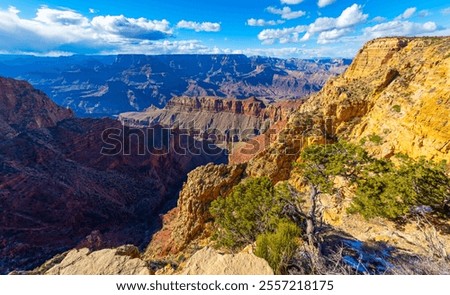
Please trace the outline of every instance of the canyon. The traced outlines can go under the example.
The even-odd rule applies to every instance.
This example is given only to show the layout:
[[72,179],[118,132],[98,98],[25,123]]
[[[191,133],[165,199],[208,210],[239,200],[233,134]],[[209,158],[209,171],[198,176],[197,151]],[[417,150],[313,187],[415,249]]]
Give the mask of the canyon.
[[283,59],[255,56],[217,54],[219,55],[151,55],[85,56],[51,57],[16,56],[0,56],[0,75],[28,81],[34,86],[48,94],[51,99],[61,106],[70,107],[79,117],[110,117],[132,111],[143,111],[151,106],[163,108],[172,97],[186,96],[193,97],[215,96],[216,97],[241,99],[250,97],[265,98],[275,100],[286,98],[297,99],[318,91],[324,85],[328,78],[342,73],[351,62],[347,59],[319,59],[315,60]]
[[[42,92],[35,89],[27,82],[0,78],[0,221],[0,273],[6,273],[14,269],[31,269],[56,254],[79,245],[98,249],[130,243],[141,246],[148,240],[152,228],[157,228],[159,221],[157,216],[164,206],[176,199],[176,195],[187,173],[196,167],[210,162],[223,163],[228,160],[222,151],[205,142],[199,142],[187,135],[177,136],[176,131],[160,128],[154,128],[148,132],[123,127],[116,119],[85,119],[75,118],[71,110],[57,106]],[[196,152],[182,153],[182,149]],[[166,142],[164,138],[174,138]]]
[[[235,186],[252,177],[268,177],[274,185],[288,184],[300,192],[308,191],[303,179],[294,171],[293,163],[300,161],[300,155],[304,148],[314,144],[325,144],[343,140],[360,145],[374,157],[387,160],[400,152],[418,160],[422,157],[437,162],[450,160],[450,37],[425,37],[417,38],[393,37],[377,39],[367,42],[343,74],[329,78],[321,90],[295,102],[280,99],[291,97],[289,91],[302,92],[294,86],[274,99],[244,92],[249,99],[216,98],[194,86],[191,93],[179,93],[156,107],[128,109],[119,116],[120,121],[109,119],[76,119],[71,111],[57,106],[27,83],[4,79],[0,81],[6,95],[0,97],[4,106],[0,112],[0,177],[1,235],[0,248],[2,273],[25,269],[38,274],[65,274],[92,273],[91,263],[103,263],[111,268],[100,268],[104,274],[125,270],[127,274],[170,274],[245,273],[253,266],[255,273],[270,274],[274,271],[253,254],[254,245],[249,245],[238,253],[225,253],[213,249],[214,219],[209,210],[213,200],[227,197]],[[331,233],[338,233],[355,245],[383,245],[409,257],[427,257],[437,241],[445,253],[450,253],[449,221],[444,219],[437,228],[408,221],[401,225],[382,219],[367,220],[346,210],[355,194],[347,182],[338,179],[336,184],[345,187],[340,194],[322,194],[323,222]],[[205,154],[183,156],[170,152],[162,157],[151,155],[120,156],[112,149],[109,156],[97,155],[104,143],[98,140],[105,128],[112,127],[133,134],[145,129],[179,132],[195,128],[205,133],[210,128],[231,131],[236,125],[254,130],[252,139],[261,144],[267,136],[270,140],[249,154],[242,151],[253,143],[244,140],[228,159],[219,147],[217,154],[205,149]],[[209,145],[215,140],[189,133],[182,146]],[[164,214],[159,208],[169,199],[173,201],[164,208],[170,210]],[[138,64],[143,57],[125,56]],[[28,109],[35,104],[46,106],[39,109]],[[140,249],[119,245],[137,244]],[[235,93],[223,91],[223,95],[233,97]],[[441,269],[448,271],[448,260]],[[39,266],[54,254],[58,255]]]

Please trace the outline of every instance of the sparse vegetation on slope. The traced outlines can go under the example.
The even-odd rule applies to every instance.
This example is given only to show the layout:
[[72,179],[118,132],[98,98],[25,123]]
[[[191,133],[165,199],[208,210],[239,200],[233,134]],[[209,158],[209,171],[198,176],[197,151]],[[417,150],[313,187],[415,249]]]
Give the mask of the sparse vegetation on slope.
[[278,223],[276,230],[272,233],[265,233],[258,236],[256,240],[256,249],[255,254],[260,257],[265,259],[273,269],[276,274],[281,274],[286,272],[288,264],[297,250],[300,244],[300,234],[301,232],[298,226],[294,223],[287,220],[283,220]]
[[217,226],[216,236],[219,243],[227,247],[234,248],[253,243],[259,234],[274,230],[279,222],[282,209],[282,200],[281,191],[276,189],[270,180],[264,176],[260,178],[250,179],[236,186],[228,197],[224,198],[219,198],[212,202],[210,210]]
[[396,157],[401,161],[397,168],[391,161],[384,160],[382,165],[377,166],[373,169],[366,172],[366,176],[358,179],[358,186],[349,212],[360,213],[366,218],[381,217],[391,219],[396,219],[407,216],[414,213],[428,213],[432,212],[448,216],[449,212],[448,204],[450,200],[450,178],[447,177],[444,164],[438,165],[422,158],[417,162],[404,155]]

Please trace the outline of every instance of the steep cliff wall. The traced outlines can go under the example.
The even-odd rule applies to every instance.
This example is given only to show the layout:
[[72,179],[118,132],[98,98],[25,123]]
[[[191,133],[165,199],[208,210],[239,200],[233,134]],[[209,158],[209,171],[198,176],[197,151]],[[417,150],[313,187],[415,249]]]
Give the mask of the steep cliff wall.
[[[391,156],[395,153],[405,153],[415,158],[422,156],[438,161],[443,160],[450,162],[450,126],[448,122],[450,115],[450,37],[441,38],[383,38],[372,41],[365,45],[345,74],[330,81],[323,89],[303,106],[298,114],[300,116],[306,112],[314,112],[332,121],[333,131],[336,135],[355,141],[363,140],[371,152],[382,157]],[[380,138],[371,143],[370,137]]]
[[244,100],[230,99],[224,99],[217,97],[199,97],[195,98],[187,97],[176,97],[169,101],[164,109],[150,108],[143,112],[124,113],[119,116],[119,120],[124,124],[130,126],[151,126],[160,125],[171,128],[174,127],[187,130],[196,130],[198,137],[203,137],[208,136],[217,143],[226,143],[232,141],[240,141],[245,140],[252,136],[261,134],[268,130],[275,122],[286,121],[290,113],[300,105],[302,101],[287,100],[274,103],[269,103],[253,97]]

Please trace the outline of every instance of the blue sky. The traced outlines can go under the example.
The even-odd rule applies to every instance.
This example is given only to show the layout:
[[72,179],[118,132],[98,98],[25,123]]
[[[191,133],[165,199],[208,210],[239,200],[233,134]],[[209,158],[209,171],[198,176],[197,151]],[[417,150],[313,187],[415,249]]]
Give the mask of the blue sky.
[[163,0],[67,1],[45,0],[40,1],[20,0],[0,0],[0,53],[47,55],[135,53],[144,54],[162,54],[243,53],[249,55],[260,55],[307,58],[316,57],[352,57],[366,41],[377,37],[399,35],[411,36],[432,35],[450,35],[450,4],[447,0],[411,1],[388,0],[207,0],[186,1],[182,0]]

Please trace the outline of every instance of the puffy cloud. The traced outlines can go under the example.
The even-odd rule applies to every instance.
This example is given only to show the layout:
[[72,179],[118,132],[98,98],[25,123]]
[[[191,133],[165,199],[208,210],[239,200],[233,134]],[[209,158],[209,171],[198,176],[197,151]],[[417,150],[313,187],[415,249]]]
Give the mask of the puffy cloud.
[[[282,44],[308,41],[315,33],[330,32],[324,34],[318,39],[321,43],[333,41],[340,37],[341,37],[350,32],[353,27],[366,21],[369,15],[363,13],[361,5],[353,4],[353,5],[343,10],[341,14],[337,18],[323,17],[318,18],[308,26],[300,26],[275,30],[271,29],[267,29],[263,31],[258,35],[258,39],[262,41],[265,44],[272,44],[278,40]],[[305,33],[300,39],[299,35],[300,33]]]
[[311,34],[328,30],[330,30],[336,27],[336,19],[334,18],[324,17],[320,17],[322,18],[318,18],[311,24],[309,26],[308,32],[312,33]]
[[[0,10],[0,40],[2,45],[2,49],[7,50],[39,51],[45,49],[52,50],[56,50],[59,45],[69,43],[75,43],[81,40],[86,40],[93,32],[89,27],[76,25],[73,23],[86,23],[80,15],[76,15],[73,11],[62,11],[61,18],[55,17],[55,10],[45,11],[49,8],[42,7],[38,10],[36,18],[32,19],[23,19],[19,17],[20,11],[14,7],[9,7],[8,10]],[[89,41],[94,42],[92,36]]]
[[345,9],[341,14],[336,20],[336,27],[339,28],[345,28],[353,26],[363,22],[367,19],[368,15],[367,14],[363,14],[361,5],[353,4],[353,5]]
[[439,12],[441,12],[441,14],[445,15],[449,15],[450,13],[450,7],[443,9]]
[[319,0],[317,5],[322,8],[323,7],[330,5],[336,1],[337,0]]
[[274,14],[282,16],[280,17],[287,20],[295,19],[303,16],[307,13],[304,11],[300,11],[302,10],[296,11],[292,11],[292,9],[291,8],[286,6],[281,9],[274,7],[270,6],[266,8],[268,12]]
[[247,25],[252,26],[272,26],[280,24],[283,24],[284,22],[283,20],[279,20],[275,21],[276,20],[271,20],[267,21],[263,19],[256,19],[252,18],[247,20]]
[[385,17],[379,16],[377,16],[373,18],[372,21],[373,22],[382,23],[380,22],[385,22],[387,19]]
[[75,11],[67,9],[53,9],[43,6],[38,9],[34,18],[28,19],[19,17],[20,11],[13,7],[6,10],[0,10],[0,40],[4,50],[13,51],[19,50],[33,52],[67,51],[67,48],[82,48],[95,50],[99,48],[114,47],[118,44],[143,40],[158,40],[166,38],[172,35],[172,30],[169,23],[165,20],[150,20],[143,18],[134,19],[123,16],[95,16],[91,20]]
[[326,44],[334,42],[338,39],[344,36],[352,30],[350,29],[346,28],[348,29],[335,29],[328,31],[321,32],[318,37],[317,43],[322,44]]
[[172,31],[170,27],[170,23],[166,20],[148,20],[144,18],[128,18],[122,15],[118,16],[109,16],[97,16],[92,19],[91,24],[96,31],[125,37],[128,38],[143,39],[158,40],[166,38],[172,34]]
[[[73,10],[61,8],[53,9],[43,6],[36,10],[35,18],[22,18],[18,9],[12,6],[7,9],[0,9],[0,33],[1,53],[28,54],[49,56],[62,55],[68,55],[79,52],[96,54],[131,53],[149,54],[170,53],[195,53],[234,52],[227,49],[210,48],[197,40],[184,40],[174,41],[169,39],[173,34],[173,28],[167,20],[151,20],[144,18],[129,18],[123,15],[94,15],[87,17]],[[187,27],[199,31],[215,31],[220,30],[220,24],[187,22],[179,22],[180,27]]]
[[361,23],[367,20],[368,15],[363,13],[360,5],[354,4],[343,11],[339,17],[335,18],[324,17],[318,18],[309,27],[309,33],[315,33],[330,30],[337,28],[339,29],[351,27]]
[[86,27],[89,26],[89,20],[82,15],[74,11],[70,10],[51,9],[44,6],[37,10],[36,17],[33,19],[42,23],[52,25],[57,24],[65,26],[70,26],[70,25]]
[[283,4],[290,5],[294,5],[299,4],[304,1],[302,0],[281,0],[281,3]]
[[307,26],[300,25],[298,26],[289,28],[279,29],[266,29],[262,31],[258,35],[258,39],[264,43],[262,44],[273,44],[277,39],[282,44],[295,42],[299,42],[299,34],[307,31]]
[[388,36],[413,36],[428,33],[435,32],[438,28],[434,22],[418,23],[408,21],[394,20],[392,21],[383,23],[370,27],[364,28],[364,35],[373,38]]
[[[6,10],[0,9],[0,38],[3,52],[16,53],[31,53],[37,55],[67,55],[72,51],[76,52],[81,49],[85,52],[97,53],[99,52],[160,53],[164,52],[171,53],[193,53],[212,52],[213,50],[206,47],[199,41],[158,41],[172,36],[173,30],[168,20],[151,20],[144,18],[129,18],[122,15],[116,15],[96,16],[90,19],[75,11],[68,9],[53,9],[43,6],[38,9],[34,18],[29,19],[21,18],[19,10],[14,7],[10,7]],[[201,23],[182,21],[178,23],[178,27],[192,29],[196,31],[220,31],[220,24],[207,22]]]
[[19,14],[20,13],[20,9],[19,11],[16,7],[12,6],[9,6],[8,10],[7,11],[12,14],[15,15]]
[[222,29],[220,23],[204,22],[201,23],[190,21],[181,20],[177,25],[178,28],[195,30],[197,32],[203,32],[201,31],[208,32],[218,32]]
[[430,12],[427,10],[422,10],[418,12],[419,17],[426,17],[430,15]]
[[413,16],[417,9],[416,7],[412,7],[408,8],[400,15],[396,18],[397,20],[406,19],[407,19]]

